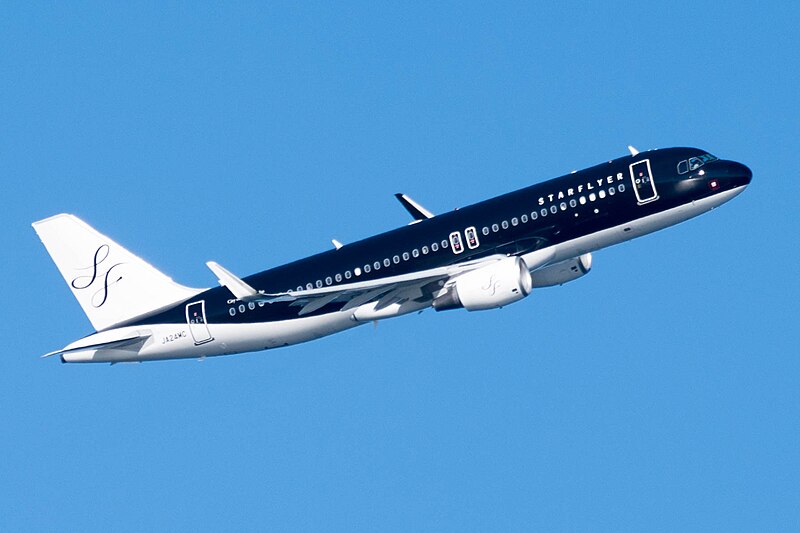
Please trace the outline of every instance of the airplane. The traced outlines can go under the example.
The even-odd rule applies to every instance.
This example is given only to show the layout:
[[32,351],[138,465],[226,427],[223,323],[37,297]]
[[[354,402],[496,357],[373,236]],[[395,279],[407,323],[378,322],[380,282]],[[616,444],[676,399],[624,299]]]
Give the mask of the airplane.
[[206,357],[272,349],[310,341],[363,324],[433,308],[437,311],[456,309],[475,311],[502,307],[526,298],[535,288],[563,285],[590,272],[593,252],[676,224],[716,208],[741,193],[752,180],[752,171],[742,163],[721,159],[697,148],[671,148],[640,152],[629,145],[629,155],[436,216],[405,194],[395,195],[414,220],[408,225],[346,245],[333,239],[334,249],[241,278],[212,260],[206,264],[220,282],[218,287],[202,289],[184,287],[73,215],[59,214],[31,224],[96,331],[42,357],[59,355],[62,362],[79,363],[97,362],[114,363]]

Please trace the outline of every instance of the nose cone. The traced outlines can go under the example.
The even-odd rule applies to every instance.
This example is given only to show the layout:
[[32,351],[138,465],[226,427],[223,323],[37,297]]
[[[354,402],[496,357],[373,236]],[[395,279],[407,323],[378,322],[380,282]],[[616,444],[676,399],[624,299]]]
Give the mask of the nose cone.
[[696,172],[690,175],[678,185],[695,194],[695,201],[702,201],[704,205],[711,209],[723,204],[743,192],[752,180],[752,171],[745,165],[735,161],[727,160],[717,160],[705,164]]
[[725,179],[732,188],[749,185],[752,179],[752,172],[746,165],[733,161],[726,161],[724,169]]

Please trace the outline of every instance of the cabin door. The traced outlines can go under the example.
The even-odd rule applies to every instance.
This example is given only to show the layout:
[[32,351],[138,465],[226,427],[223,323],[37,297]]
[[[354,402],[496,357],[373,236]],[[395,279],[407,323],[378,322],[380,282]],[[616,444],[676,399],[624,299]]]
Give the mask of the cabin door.
[[186,305],[186,318],[192,336],[196,345],[204,344],[213,340],[208,327],[206,320],[204,300],[191,303]]
[[650,165],[650,159],[637,162],[630,165],[630,172],[633,185],[637,199],[639,205],[656,200],[658,197],[654,182]]

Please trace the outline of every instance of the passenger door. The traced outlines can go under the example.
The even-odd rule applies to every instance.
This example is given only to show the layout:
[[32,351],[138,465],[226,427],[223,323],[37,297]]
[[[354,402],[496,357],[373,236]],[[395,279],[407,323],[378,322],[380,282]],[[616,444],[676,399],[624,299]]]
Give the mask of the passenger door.
[[658,196],[653,178],[649,158],[630,165],[630,173],[634,190],[636,194],[638,204],[640,205],[651,202],[659,198]]
[[204,300],[194,302],[186,305],[186,318],[192,336],[196,345],[204,344],[213,340],[206,322]]

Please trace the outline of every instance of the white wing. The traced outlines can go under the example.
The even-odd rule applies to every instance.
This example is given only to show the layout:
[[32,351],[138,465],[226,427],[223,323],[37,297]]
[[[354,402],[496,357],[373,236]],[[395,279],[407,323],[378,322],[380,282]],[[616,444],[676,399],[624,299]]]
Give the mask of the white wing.
[[[401,304],[407,301],[430,302],[446,288],[451,280],[462,274],[488,265],[508,257],[498,254],[466,262],[400,275],[306,290],[289,291],[280,293],[268,293],[257,290],[215,262],[208,262],[207,265],[218,278],[220,284],[228,288],[236,298],[245,301],[253,301],[271,303],[289,301],[293,305],[302,307],[299,316],[307,315],[333,302],[345,303],[343,310],[350,310],[368,303],[377,302],[373,309],[376,311],[394,304]],[[530,271],[547,264],[552,258],[554,252],[550,249],[528,254],[525,260]]]

